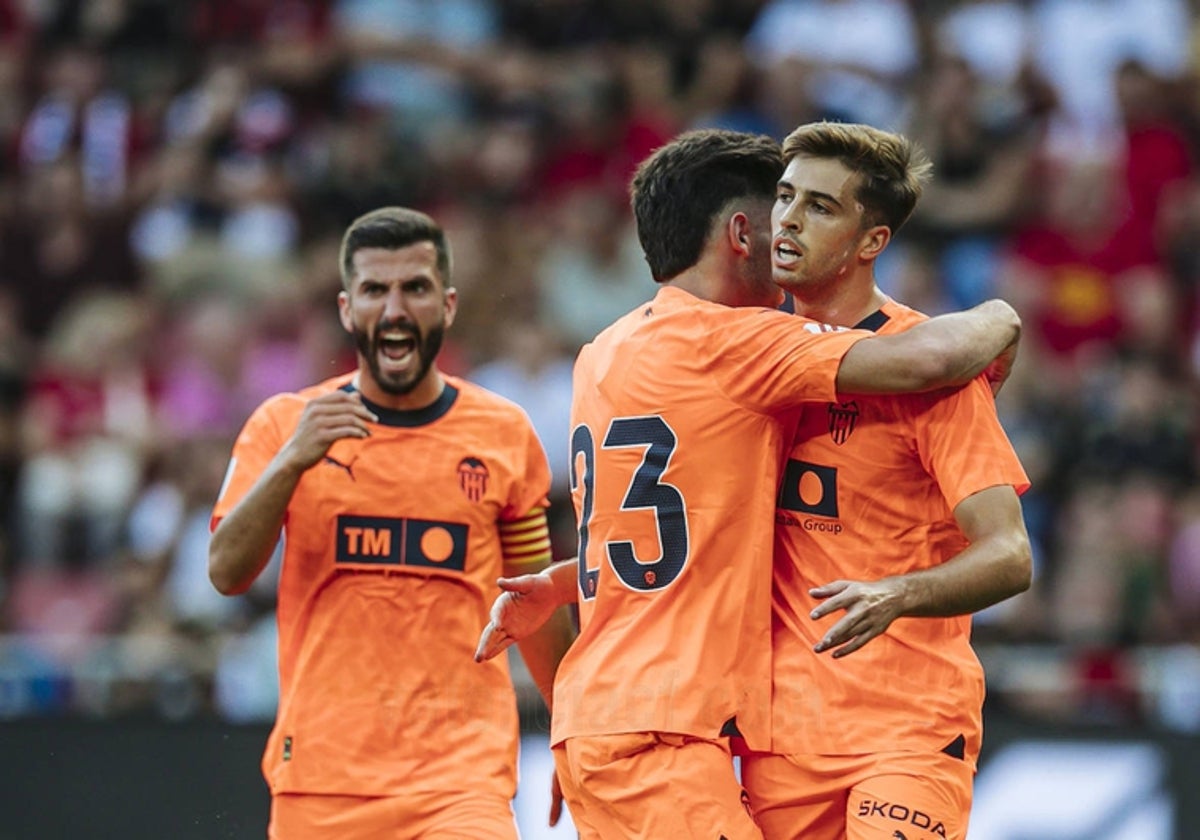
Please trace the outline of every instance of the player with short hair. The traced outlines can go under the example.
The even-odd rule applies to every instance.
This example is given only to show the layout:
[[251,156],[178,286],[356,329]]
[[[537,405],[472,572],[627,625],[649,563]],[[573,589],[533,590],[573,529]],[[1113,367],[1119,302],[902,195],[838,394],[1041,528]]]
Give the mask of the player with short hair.
[[[504,660],[473,667],[469,655],[494,593],[497,573],[536,572],[550,559],[546,514],[549,465],[531,425],[521,408],[466,381],[440,373],[435,360],[457,307],[447,238],[434,220],[414,210],[389,206],[357,218],[345,232],[340,255],[343,289],[337,296],[340,321],[357,346],[358,369],[295,393],[276,395],[254,410],[235,443],[226,480],[213,511],[209,572],[215,587],[226,595],[244,592],[265,566],[282,532],[283,560],[278,595],[280,705],[262,762],[272,797],[271,838],[517,838],[511,802],[515,792],[518,727],[514,690]],[[522,643],[521,654],[548,702],[556,664],[571,639],[570,617],[563,613]]]
[[[770,742],[770,574],[773,507],[780,470],[799,409],[808,401],[832,402],[839,393],[920,390],[968,381],[1017,337],[1019,325],[1010,307],[999,302],[935,320],[903,335],[880,337],[803,322],[773,309],[783,296],[770,281],[770,210],[782,165],[778,144],[768,138],[725,131],[700,131],[683,134],[643,162],[632,183],[632,201],[640,240],[659,290],[655,298],[617,321],[581,351],[575,366],[570,475],[579,528],[580,554],[576,571],[561,565],[549,586],[575,578],[554,594],[563,602],[579,597],[581,633],[562,661],[556,681],[552,739],[560,780],[582,836],[606,838],[721,836],[731,839],[761,837],[731,768],[726,733],[739,726],[749,743],[765,750]],[[529,628],[507,624],[500,605],[476,655],[485,659]]]
[[[784,472],[776,507],[773,647],[772,749],[743,756],[743,779],[756,815],[767,838],[889,840],[897,836],[964,838],[980,741],[984,674],[970,646],[970,614],[1028,588],[1032,563],[1018,496],[1029,481],[999,423],[989,385],[982,377],[957,391],[834,400],[805,407]],[[797,128],[782,144],[786,163],[773,210],[773,278],[794,296],[797,315],[894,336],[925,322],[925,316],[890,299],[875,285],[874,262],[912,212],[931,167],[921,151],[905,137],[863,125],[816,123]],[[843,611],[837,622],[822,620]]]

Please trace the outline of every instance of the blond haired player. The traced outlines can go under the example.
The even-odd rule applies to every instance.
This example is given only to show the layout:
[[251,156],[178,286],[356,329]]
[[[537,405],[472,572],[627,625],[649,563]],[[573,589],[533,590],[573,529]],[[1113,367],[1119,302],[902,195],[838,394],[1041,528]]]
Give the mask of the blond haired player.
[[[743,778],[757,817],[769,838],[880,840],[965,837],[975,765],[980,746],[984,674],[970,646],[970,614],[1028,588],[1032,562],[1018,497],[1030,484],[997,419],[990,385],[981,378],[956,391],[836,400],[805,407],[777,499],[774,592],[772,749],[743,757]],[[798,315],[895,336],[924,322],[926,317],[884,296],[874,281],[874,262],[913,210],[930,167],[919,150],[903,136],[860,125],[817,123],[799,127],[783,143],[786,164],[774,205],[774,280],[793,294]]]

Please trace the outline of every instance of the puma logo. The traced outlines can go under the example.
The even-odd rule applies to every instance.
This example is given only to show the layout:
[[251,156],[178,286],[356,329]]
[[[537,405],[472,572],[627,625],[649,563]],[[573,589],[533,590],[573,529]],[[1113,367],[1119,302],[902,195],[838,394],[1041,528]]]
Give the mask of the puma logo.
[[352,468],[353,463],[357,460],[357,456],[345,464],[327,455],[323,457],[323,462],[332,465],[345,471],[352,481],[356,481]]

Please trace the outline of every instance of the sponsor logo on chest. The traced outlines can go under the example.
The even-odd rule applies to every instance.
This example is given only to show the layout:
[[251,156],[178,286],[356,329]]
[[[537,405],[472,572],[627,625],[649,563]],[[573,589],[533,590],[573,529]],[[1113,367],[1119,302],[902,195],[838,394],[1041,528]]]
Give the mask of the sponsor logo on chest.
[[397,566],[420,567],[460,572],[465,571],[469,526],[462,523],[411,518],[339,515],[336,521],[336,539],[335,560],[338,565],[346,564],[362,567],[377,567],[381,570]]

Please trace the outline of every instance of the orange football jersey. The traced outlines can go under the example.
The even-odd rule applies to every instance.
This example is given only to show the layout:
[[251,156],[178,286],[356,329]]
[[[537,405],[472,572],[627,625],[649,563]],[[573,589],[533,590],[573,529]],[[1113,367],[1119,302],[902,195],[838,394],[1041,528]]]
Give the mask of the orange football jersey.
[[[508,797],[514,794],[518,728],[515,697],[504,656],[480,665],[472,660],[480,629],[486,624],[503,563],[497,522],[515,520],[546,504],[550,481],[546,457],[522,409],[465,381],[449,376],[442,398],[425,410],[404,412],[369,406],[380,418],[366,439],[342,438],[301,479],[287,509],[278,604],[280,707],[262,762],[271,792],[393,796],[415,791],[461,790],[463,786]],[[228,474],[213,513],[213,528],[247,492],[294,431],[307,401],[335,389],[352,387],[346,374],[297,393],[273,397],[253,412],[235,444]]]
[[[993,486],[1010,485],[1024,493],[1029,481],[998,421],[990,388],[981,378],[959,390],[885,397],[859,397],[805,407],[780,488],[776,513],[776,573],[773,597],[774,680],[773,753],[846,755],[891,750],[947,750],[974,763],[980,746],[984,676],[969,641],[971,617],[897,619],[884,634],[840,660],[811,649],[844,612],[814,622],[808,615],[818,602],[807,590],[839,579],[872,580],[944,564],[968,545],[953,516],[953,509],[966,497]],[[859,326],[895,334],[925,319],[922,314],[891,301]]]
[[731,308],[705,301],[674,287],[663,287],[652,301],[619,320],[581,350],[574,373],[570,478],[580,534],[579,597],[581,632],[561,663],[556,681],[552,739],[634,732],[666,732],[714,738],[733,717],[749,742],[765,746],[769,727],[771,518],[777,480],[799,407],[805,400],[834,400],[837,370],[844,353],[868,332],[839,332],[765,308]]

